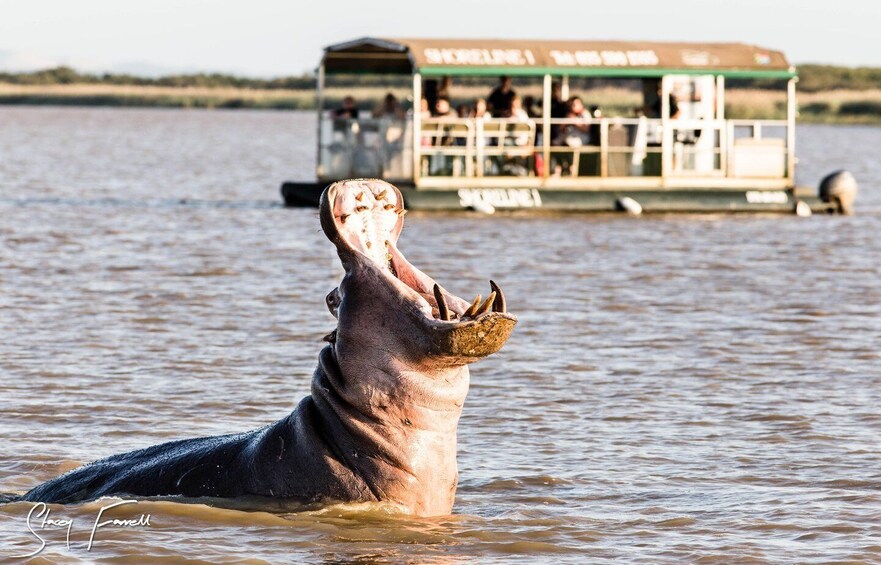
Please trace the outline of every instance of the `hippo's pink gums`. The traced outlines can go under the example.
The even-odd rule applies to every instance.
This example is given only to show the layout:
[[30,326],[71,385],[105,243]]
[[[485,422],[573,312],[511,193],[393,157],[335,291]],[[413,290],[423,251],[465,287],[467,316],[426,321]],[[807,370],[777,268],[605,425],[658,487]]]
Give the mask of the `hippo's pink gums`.
[[336,248],[346,273],[339,287],[328,295],[327,302],[339,325],[326,339],[331,343],[321,351],[311,391],[288,417],[266,427],[242,434],[176,441],[107,458],[74,470],[29,491],[22,500],[69,503],[110,495],[208,497],[270,497],[300,502],[389,502],[414,515],[439,515],[451,512],[458,476],[456,462],[456,428],[469,385],[468,364],[499,350],[511,334],[517,319],[506,312],[505,297],[492,281],[489,298],[468,303],[446,291],[405,259],[396,246],[403,224],[403,202],[399,190],[379,179],[336,182],[325,190],[320,205],[321,226]]

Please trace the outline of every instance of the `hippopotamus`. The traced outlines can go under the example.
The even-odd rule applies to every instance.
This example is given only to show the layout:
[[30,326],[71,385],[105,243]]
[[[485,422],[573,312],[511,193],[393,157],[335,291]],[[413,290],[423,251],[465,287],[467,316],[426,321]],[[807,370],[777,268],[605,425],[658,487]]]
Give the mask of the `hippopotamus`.
[[468,365],[500,350],[511,334],[517,319],[507,311],[505,295],[493,280],[487,299],[468,301],[454,295],[407,261],[397,245],[406,212],[400,190],[379,179],[339,181],[325,188],[320,201],[320,221],[324,232],[335,246],[345,272],[340,285],[326,296],[327,306],[337,320],[337,326],[327,337],[311,381],[311,394],[300,401],[292,413],[277,422],[249,432],[174,441],[97,460],[31,489],[20,500],[51,503],[72,503],[110,496],[191,499],[235,499],[285,501],[307,504],[381,502],[409,514],[423,516],[450,514],[457,485],[457,426],[469,386]]

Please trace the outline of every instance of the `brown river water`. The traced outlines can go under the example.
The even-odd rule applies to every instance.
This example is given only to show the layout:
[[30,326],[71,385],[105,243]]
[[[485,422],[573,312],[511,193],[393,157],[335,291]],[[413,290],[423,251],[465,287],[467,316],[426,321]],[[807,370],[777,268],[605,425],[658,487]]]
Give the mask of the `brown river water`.
[[[459,428],[460,483],[453,516],[425,519],[396,516],[381,507],[332,507],[302,512],[250,512],[168,502],[145,502],[119,508],[112,517],[136,519],[149,513],[149,526],[101,528],[86,549],[97,513],[116,499],[52,509],[53,520],[73,520],[69,550],[63,527],[26,529],[31,504],[0,504],[0,563],[47,545],[34,563],[222,562],[227,563],[747,563],[881,562],[881,133],[872,127],[799,126],[800,182],[813,186],[833,168],[849,168],[862,184],[855,217],[734,216],[410,215],[400,245],[410,260],[458,295],[486,294],[490,276],[501,283],[520,322],[505,350],[472,367],[472,385]],[[324,336],[334,325],[323,297],[341,278],[341,267],[312,210],[284,209],[277,192],[281,180],[312,177],[316,121],[311,113],[9,107],[0,109],[0,492],[19,493],[78,464],[168,440],[249,430],[284,417],[306,393]]]

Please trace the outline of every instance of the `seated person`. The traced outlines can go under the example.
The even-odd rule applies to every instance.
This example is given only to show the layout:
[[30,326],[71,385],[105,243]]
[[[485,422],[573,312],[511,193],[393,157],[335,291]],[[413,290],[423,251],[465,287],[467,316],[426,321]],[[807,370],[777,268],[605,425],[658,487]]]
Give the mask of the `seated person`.
[[404,114],[400,108],[397,98],[392,93],[388,93],[384,98],[382,102],[378,107],[373,110],[373,118],[403,119]]
[[457,115],[453,112],[450,100],[447,98],[442,97],[437,99],[435,110],[435,117],[444,118],[453,118]]
[[347,96],[343,98],[341,107],[333,110],[332,115],[334,118],[345,119],[358,119],[358,109],[355,104],[355,99],[351,96]]
[[[566,145],[572,147],[578,147],[590,143],[590,130],[589,121],[591,117],[585,108],[583,102],[579,96],[572,96],[567,103],[567,110],[566,119],[578,121],[563,125],[559,128],[557,137],[554,140],[554,145]],[[577,123],[582,120],[585,123]]]
[[522,106],[525,111],[530,118],[541,118],[541,110],[536,106],[536,102],[535,97],[531,95],[528,95],[523,98]]
[[487,120],[491,118],[491,116],[488,110],[487,104],[486,100],[482,98],[478,98],[474,103],[469,117],[481,120]]
[[[525,123],[530,121],[530,117],[524,108],[520,96],[515,94],[512,99],[512,103],[510,119]],[[520,131],[515,136],[511,137],[509,143],[512,141],[514,145],[521,146],[526,146],[529,142],[529,132],[525,131]]]

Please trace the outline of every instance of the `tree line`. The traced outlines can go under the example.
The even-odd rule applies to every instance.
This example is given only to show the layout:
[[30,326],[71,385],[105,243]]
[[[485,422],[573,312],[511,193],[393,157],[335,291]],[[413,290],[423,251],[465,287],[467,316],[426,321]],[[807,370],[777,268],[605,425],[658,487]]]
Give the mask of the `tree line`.
[[[218,73],[201,73],[169,75],[156,78],[114,73],[91,74],[79,72],[67,65],[38,71],[14,73],[0,72],[0,82],[21,85],[103,84],[116,85],[178,87],[227,87],[266,90],[310,90],[315,88],[316,80],[314,74],[306,73],[300,75],[268,79],[250,78]],[[881,89],[881,68],[869,67],[849,67],[826,65],[806,64],[798,67],[800,91],[815,92],[841,89],[846,90],[858,90]],[[390,86],[390,77],[374,75],[342,75],[332,77],[333,86],[350,87]],[[760,79],[739,79],[729,81],[729,87],[768,89],[779,87],[780,82]],[[459,84],[479,84],[484,81],[476,77],[456,77]],[[392,82],[404,87],[409,83],[409,77],[396,77]],[[615,82],[601,78],[601,82]]]

